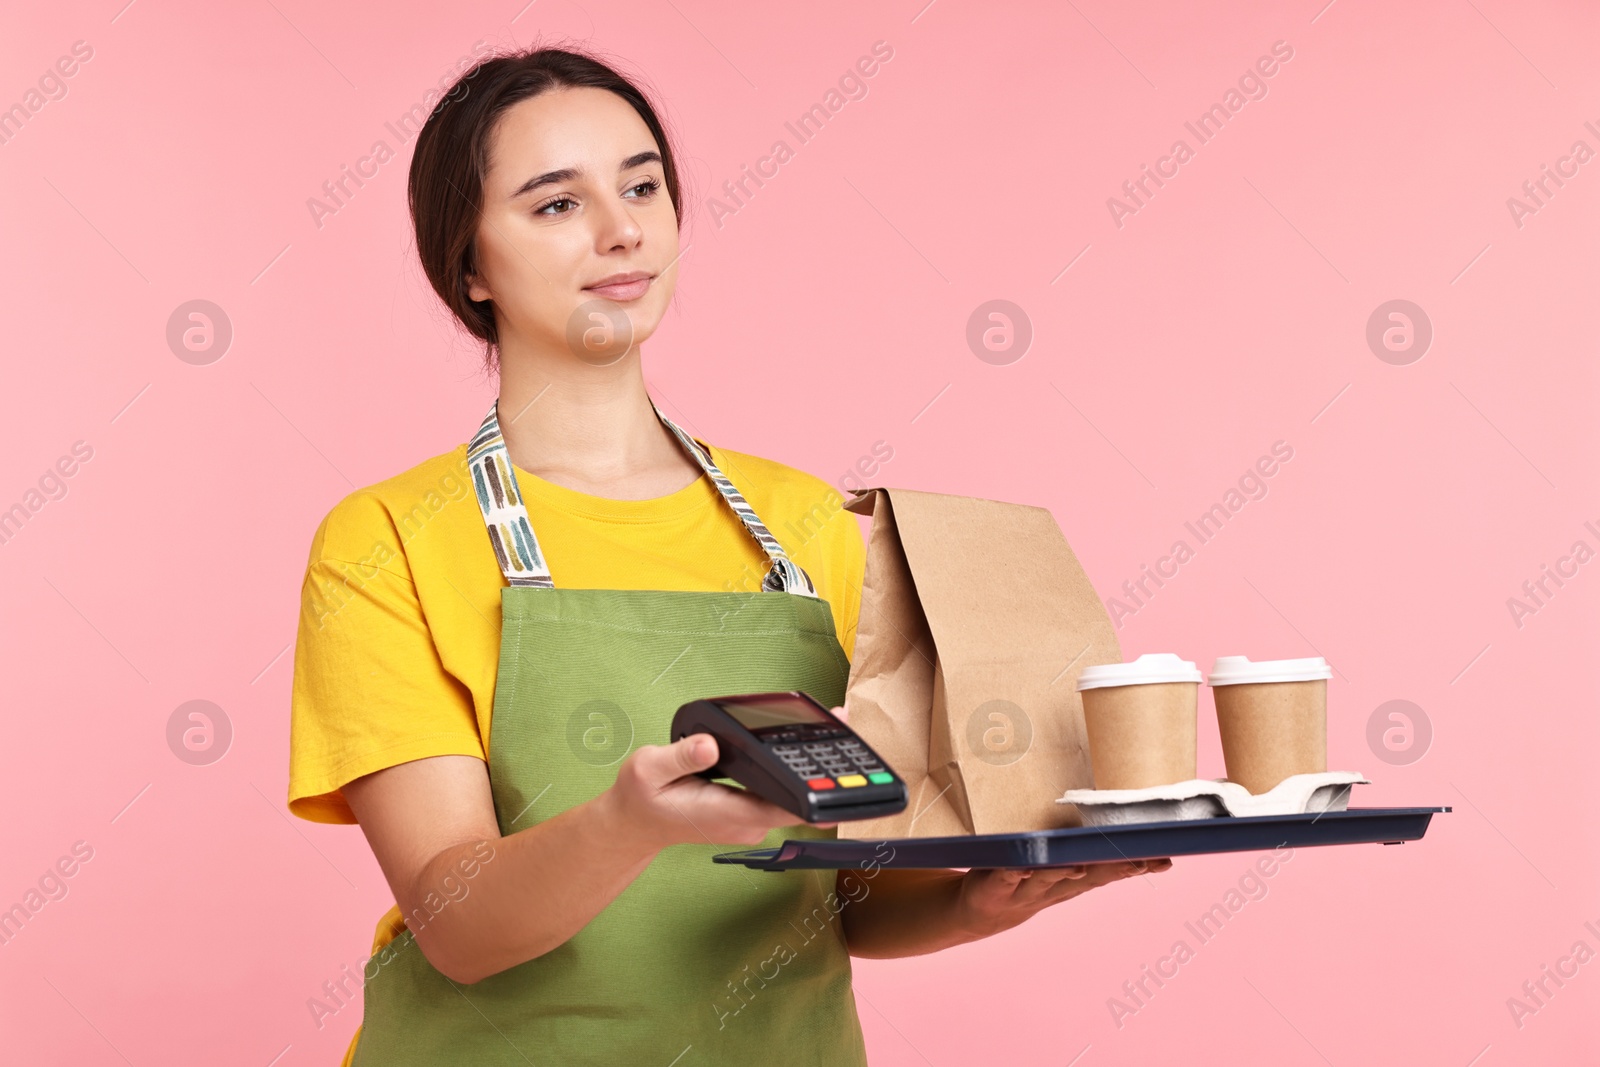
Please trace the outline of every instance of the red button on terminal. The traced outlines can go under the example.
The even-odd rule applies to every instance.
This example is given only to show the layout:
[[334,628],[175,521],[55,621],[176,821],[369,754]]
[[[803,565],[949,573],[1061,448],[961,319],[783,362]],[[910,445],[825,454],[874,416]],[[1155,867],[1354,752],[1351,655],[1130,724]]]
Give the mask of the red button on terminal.
[[835,784],[832,778],[826,777],[808,779],[806,783],[810,789],[815,790],[835,789]]

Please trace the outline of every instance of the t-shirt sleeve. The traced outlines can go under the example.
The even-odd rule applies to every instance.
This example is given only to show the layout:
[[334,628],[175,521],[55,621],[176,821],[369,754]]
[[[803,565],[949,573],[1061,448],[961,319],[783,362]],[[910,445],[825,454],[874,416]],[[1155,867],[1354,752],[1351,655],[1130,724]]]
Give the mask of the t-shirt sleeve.
[[842,591],[838,594],[842,605],[840,627],[842,633],[841,644],[847,657],[853,661],[855,641],[858,629],[865,561],[865,544],[855,513],[843,511],[837,516],[844,531],[840,534],[841,547],[838,554],[841,561],[839,572]]
[[357,822],[339,789],[351,780],[397,764],[442,754],[486,757],[469,690],[444,667],[412,579],[402,544],[386,507],[370,493],[358,493],[342,501],[329,514],[315,535],[302,588],[291,697],[289,807],[293,815],[321,823]]

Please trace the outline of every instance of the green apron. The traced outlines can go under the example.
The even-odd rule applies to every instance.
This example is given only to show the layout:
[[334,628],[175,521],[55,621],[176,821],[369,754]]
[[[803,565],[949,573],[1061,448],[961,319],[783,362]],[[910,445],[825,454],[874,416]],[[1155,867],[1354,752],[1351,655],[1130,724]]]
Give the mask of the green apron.
[[[356,1066],[630,1064],[681,1067],[718,1064],[856,1065],[866,1063],[833,871],[759,872],[711,861],[728,843],[707,842],[667,847],[624,891],[571,939],[545,954],[467,986],[453,982],[428,963],[408,930],[372,958],[365,973],[363,1024],[352,1063]],[[842,705],[849,664],[836,637],[831,611],[702,447],[657,410],[656,414],[696,460],[773,563],[760,593],[555,589],[520,497],[493,406],[467,452],[491,545],[509,584],[502,592],[503,626],[487,765],[500,832],[507,836],[596,796],[613,784],[620,760],[638,744],[668,744],[670,722],[679,705],[706,696],[800,688],[828,706]],[[762,844],[776,847],[785,837],[834,837],[836,831],[806,826],[775,829]]]

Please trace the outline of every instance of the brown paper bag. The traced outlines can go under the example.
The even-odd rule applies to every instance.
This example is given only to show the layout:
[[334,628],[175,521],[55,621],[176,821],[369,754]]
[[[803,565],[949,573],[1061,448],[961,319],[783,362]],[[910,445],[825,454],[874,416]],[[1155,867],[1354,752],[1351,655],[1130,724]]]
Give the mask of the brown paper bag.
[[840,823],[838,837],[857,840],[1035,831],[1082,824],[1075,807],[1054,803],[1065,790],[1094,785],[1076,677],[1088,665],[1120,662],[1121,654],[1110,619],[1050,512],[1041,508],[909,490],[866,489],[844,506],[872,518],[858,628],[846,693],[850,726],[902,776],[908,788],[908,807],[900,815]]

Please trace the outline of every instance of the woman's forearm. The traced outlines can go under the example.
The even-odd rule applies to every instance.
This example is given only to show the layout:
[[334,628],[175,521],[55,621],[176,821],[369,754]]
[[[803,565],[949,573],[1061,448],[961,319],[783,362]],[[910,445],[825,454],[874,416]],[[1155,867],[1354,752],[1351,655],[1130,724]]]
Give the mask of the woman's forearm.
[[[987,936],[987,932],[970,927],[961,906],[962,871],[896,869],[883,868],[870,875],[860,871],[840,871],[841,895],[851,901],[841,912],[850,955],[868,958],[893,958],[930,953]],[[847,878],[858,879],[869,888],[864,892],[845,893]]]
[[463,756],[440,756],[401,763],[347,783],[344,790],[398,901],[404,918],[429,962],[449,978],[471,984],[549,952],[568,941],[616,899],[666,847],[683,842],[758,844],[776,827],[799,824],[798,817],[748,791],[705,780],[697,774],[717,764],[719,747],[711,736],[698,732],[666,745],[641,745],[621,761],[615,782],[596,797],[508,836],[500,836],[489,777],[482,761]]
[[606,907],[644,870],[663,846],[631,831],[620,815],[613,793],[609,791],[512,835],[487,842],[469,842],[447,848],[425,866],[411,895],[414,904],[406,919],[430,962],[452,980],[470,984],[543,954],[566,942]]

